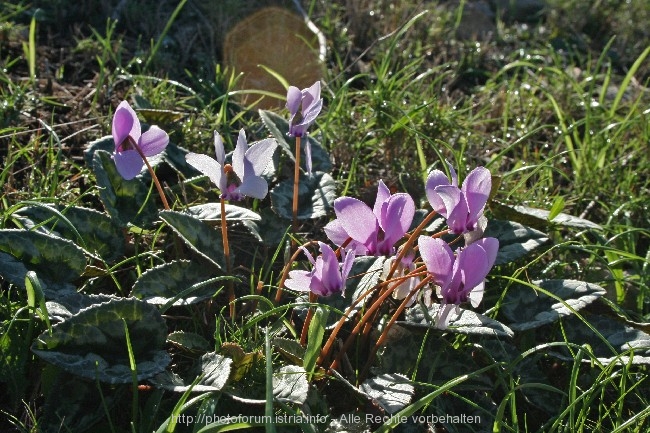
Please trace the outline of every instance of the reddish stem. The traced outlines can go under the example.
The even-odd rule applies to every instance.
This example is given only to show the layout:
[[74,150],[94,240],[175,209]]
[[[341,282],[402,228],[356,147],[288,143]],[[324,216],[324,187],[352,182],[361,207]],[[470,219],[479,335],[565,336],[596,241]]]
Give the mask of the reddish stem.
[[[298,212],[299,190],[300,162],[301,137],[296,135],[295,140],[295,157],[294,180],[293,198],[292,215],[292,231],[295,236],[298,229],[298,221],[297,216]],[[296,248],[296,241],[292,239],[292,248]]]
[[146,157],[143,153],[139,146],[130,138],[130,142],[143,160],[150,174],[163,203],[165,210],[170,210],[170,208],[167,200],[161,185],[153,169],[149,163]]
[[361,381],[366,376],[379,348],[383,345],[387,337],[389,331],[396,321],[397,319],[403,312],[409,303],[410,299],[423,287],[430,282],[432,276],[427,275],[408,295],[399,306],[385,327],[377,341],[369,354],[365,365],[359,377]]
[[[227,228],[225,201],[223,195],[220,202],[221,204],[221,230],[225,261],[226,261],[226,272],[228,276],[231,276],[232,268],[231,270],[230,253]],[[228,294],[228,298],[231,318],[234,322],[236,313],[234,285],[232,280],[227,280]]]

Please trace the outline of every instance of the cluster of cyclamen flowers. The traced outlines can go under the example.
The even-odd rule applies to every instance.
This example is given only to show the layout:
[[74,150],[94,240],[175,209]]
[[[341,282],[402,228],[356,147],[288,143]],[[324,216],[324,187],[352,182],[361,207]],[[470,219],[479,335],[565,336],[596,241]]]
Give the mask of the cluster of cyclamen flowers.
[[[467,177],[459,189],[455,170],[450,165],[451,179],[439,170],[431,171],[426,184],[427,197],[434,211],[447,219],[448,233],[464,235],[465,245],[454,252],[446,242],[439,238],[421,235],[417,243],[421,258],[431,279],[435,283],[442,306],[436,319],[438,327],[445,328],[460,304],[468,301],[475,307],[481,302],[485,278],[494,264],[498,250],[498,240],[494,238],[481,238],[486,222],[483,212],[491,190],[491,176],[489,171],[482,167],[475,168]],[[343,293],[351,265],[351,256],[358,255],[387,256],[393,258],[385,263],[391,264],[397,257],[398,243],[406,237],[415,213],[414,200],[406,193],[392,194],[380,179],[376,200],[372,209],[360,200],[349,197],[340,197],[333,202],[336,218],[325,227],[325,232],[329,239],[341,249],[342,264],[327,245],[321,243],[321,255],[315,260],[309,256],[314,268],[310,272],[298,270],[290,271],[285,287],[298,291],[310,291],[321,296]],[[405,270],[396,279],[395,297],[402,300],[420,283],[419,276],[402,278],[415,270],[415,253],[403,254],[398,268]],[[424,301],[430,304],[430,295]]]
[[[426,182],[426,196],[433,210],[446,219],[449,234],[464,235],[465,245],[453,251],[448,243],[438,237],[419,235],[416,246],[411,244],[408,251],[400,253],[400,242],[407,238],[415,213],[415,201],[406,193],[392,193],[380,179],[373,209],[354,197],[340,197],[334,201],[335,219],[325,226],[325,232],[330,241],[339,247],[336,253],[328,244],[319,241],[320,253],[315,259],[306,248],[300,247],[312,265],[312,270],[292,270],[284,283],[285,288],[299,292],[310,292],[319,296],[342,295],[355,258],[364,255],[389,257],[383,276],[396,278],[393,296],[399,299],[413,297],[411,292],[420,286],[422,272],[416,272],[418,261],[415,251],[417,250],[429,280],[434,283],[441,305],[436,321],[438,327],[445,328],[460,304],[468,301],[476,307],[482,299],[485,278],[494,264],[499,246],[497,239],[482,237],[487,222],[483,214],[491,189],[491,174],[486,168],[479,167],[470,172],[459,188],[455,169],[449,164],[450,178],[440,170],[431,171]],[[221,136],[215,131],[214,138],[216,160],[206,155],[191,153],[186,156],[187,162],[209,178],[221,191],[221,200],[242,200],[245,196],[262,199],[268,194],[268,184],[262,176],[278,145],[274,139],[262,140],[249,147],[242,129],[230,162],[226,163],[226,154]],[[151,170],[145,158],[163,152],[169,140],[165,132],[154,126],[142,135],[135,111],[125,101],[118,106],[113,120],[114,158],[119,173],[126,179],[134,178],[145,164]],[[323,101],[320,97],[320,82],[302,90],[292,86],[288,89],[286,105],[290,113],[288,135],[300,141],[322,109]],[[305,150],[307,172],[311,174],[311,153],[308,140]],[[423,290],[424,302],[430,305],[432,289],[427,284]],[[397,275],[387,271],[398,258]]]

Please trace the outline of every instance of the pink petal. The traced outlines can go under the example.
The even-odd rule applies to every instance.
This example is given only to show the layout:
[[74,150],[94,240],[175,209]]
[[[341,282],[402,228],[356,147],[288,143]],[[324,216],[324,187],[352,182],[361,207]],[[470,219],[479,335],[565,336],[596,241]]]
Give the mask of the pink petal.
[[339,268],[339,264],[338,259],[332,248],[326,244],[319,242],[321,251],[322,267],[321,281],[323,286],[326,290],[328,295],[336,292],[340,292],[342,288],[341,274]]
[[369,247],[376,244],[378,228],[377,220],[372,211],[366,204],[357,199],[349,197],[340,197],[334,201],[334,207],[337,218],[345,231],[353,239]]
[[377,194],[373,209],[373,214],[374,212],[376,218],[379,220],[381,219],[381,212],[382,206],[391,196],[389,188],[384,184],[383,180],[379,179]]
[[[346,232],[339,219],[335,219],[327,224],[324,228],[325,233],[332,243],[340,247],[351,236]],[[352,251],[358,255],[365,255],[368,250],[366,246],[354,240],[348,244],[347,249]]]
[[474,226],[481,215],[489,197],[491,190],[491,174],[485,167],[476,167],[465,179],[461,189],[466,198],[469,214],[468,221],[468,225]]
[[381,218],[379,220],[379,224],[385,234],[384,239],[392,246],[403,237],[410,227],[415,213],[415,205],[413,199],[407,193],[399,193],[390,197],[386,205],[382,210]]
[[244,162],[244,158],[246,153],[248,149],[248,146],[243,128],[239,132],[236,146],[234,151],[232,155],[232,166],[235,172],[240,178],[244,176],[245,171]]
[[[443,204],[441,210],[434,208],[438,213],[447,218],[448,225],[450,225],[450,221],[452,214],[455,216],[454,221],[459,217],[458,213],[454,214],[454,211],[458,212],[457,208],[459,203],[461,202],[461,196],[460,189],[454,186],[448,185],[442,185],[435,188],[435,193],[437,196],[439,201]],[[465,212],[462,220],[464,224],[466,218],[466,214]],[[462,211],[466,212],[466,205]]]
[[200,172],[207,176],[211,181],[214,184],[221,190],[222,185],[220,185],[222,178],[224,178],[222,166],[212,158],[204,154],[188,153],[185,158],[188,163]]
[[[320,85],[320,81],[316,81],[313,85],[306,89],[302,90],[302,101],[303,115],[306,119],[307,115],[307,111],[313,111],[314,107],[311,106],[320,103],[322,106],[322,101],[320,98],[321,89]],[[320,108],[317,110],[320,111]]]
[[301,292],[309,292],[312,277],[310,272],[302,270],[294,270],[289,272],[289,278],[285,281],[284,286],[289,289]]
[[453,252],[446,242],[438,238],[434,239],[427,236],[419,236],[418,243],[421,256],[429,273],[433,276],[433,281],[444,289],[451,281],[453,271],[453,267],[455,259]]
[[287,91],[287,102],[286,106],[292,116],[296,114],[299,110],[302,99],[302,92],[298,88],[294,86],[290,86]]
[[113,156],[117,170],[120,176],[126,180],[130,180],[136,177],[140,172],[144,164],[143,160],[136,150],[127,150],[123,152],[116,152]]
[[135,112],[126,101],[122,101],[118,106],[113,117],[112,128],[112,134],[115,144],[116,150],[130,135],[136,142],[141,134],[140,123]]
[[251,173],[250,175],[246,174],[241,178],[242,183],[237,189],[240,194],[257,199],[263,199],[268,194],[268,185],[265,179],[254,174],[254,170],[251,163],[246,159],[244,159],[244,173]]
[[[275,139],[272,138],[268,138],[252,144],[245,153],[245,157],[251,164],[252,173],[258,176],[262,174],[271,161],[274,153],[278,145]],[[248,167],[245,167],[244,176],[249,175]]]
[[225,163],[225,153],[223,141],[221,137],[217,131],[214,131],[214,143],[216,160],[222,167]]
[[477,241],[475,243],[480,246],[485,250],[489,268],[492,268],[496,259],[498,253],[499,247],[499,243],[498,239],[491,237],[487,237],[489,238],[484,238]]
[[342,257],[341,276],[344,283],[346,281],[354,263],[355,253],[352,251],[346,249],[342,249],[341,252]]
[[163,151],[169,143],[169,138],[168,134],[157,126],[151,126],[145,133],[141,135],[138,144],[143,154],[147,157],[155,156]]
[[444,203],[436,191],[439,186],[452,186],[446,175],[441,170],[434,170],[429,175],[426,183],[425,192],[428,200],[434,210],[444,216],[446,216],[446,209]]
[[463,291],[469,293],[469,291],[481,283],[487,275],[490,269],[488,260],[485,249],[478,243],[474,243],[460,250],[457,259],[459,268],[463,276]]
[[484,280],[471,290],[468,296],[469,300],[471,304],[474,308],[478,307],[483,297],[484,293],[484,289],[485,285]]

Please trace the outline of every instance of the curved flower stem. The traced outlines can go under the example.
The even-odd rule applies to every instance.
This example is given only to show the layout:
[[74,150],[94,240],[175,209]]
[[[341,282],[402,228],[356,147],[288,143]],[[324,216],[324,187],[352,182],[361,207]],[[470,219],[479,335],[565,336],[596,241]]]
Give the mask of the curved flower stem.
[[[298,229],[298,221],[297,216],[298,212],[299,190],[300,162],[301,137],[296,135],[295,140],[295,158],[294,181],[293,199],[292,214],[292,231],[295,236]],[[296,242],[292,240],[292,248],[296,248]]]
[[[226,272],[229,277],[233,269],[231,269],[230,253],[228,237],[226,215],[225,204],[225,200],[222,196],[220,200],[221,204],[220,214],[221,212],[221,228],[224,254],[226,265]],[[227,282],[228,292],[228,298],[229,302],[231,318],[234,322],[236,313],[235,300],[234,285],[233,281],[229,279]]]
[[[301,333],[300,344],[304,346],[307,340],[308,332],[311,320],[314,314],[314,307],[309,307],[307,314]],[[318,295],[314,293],[310,292],[309,295],[309,303],[316,303],[318,300]]]
[[316,364],[321,366],[327,358],[338,333],[345,323],[346,318],[348,318],[356,306],[366,297],[372,293],[387,282],[383,282],[369,289],[352,302],[339,320],[322,349]]
[[167,200],[162,187],[153,169],[149,163],[146,157],[143,153],[139,146],[131,140],[131,143],[135,149],[142,158],[150,174],[155,185],[159,195],[161,198],[165,210],[171,210]]
[[[279,303],[281,299],[283,291],[284,283],[288,277],[289,271],[290,273],[292,263],[297,259],[298,255],[302,252],[301,249],[296,249],[286,265],[285,266],[280,280],[278,284],[278,290],[276,293],[275,302]],[[309,247],[307,246],[318,244],[318,241],[310,241],[302,245],[304,247]]]
[[343,353],[347,351],[353,340],[353,337],[358,333],[373,314],[383,303],[386,299],[402,281],[417,275],[416,272],[420,272],[423,268],[419,268],[405,276],[382,282],[367,291],[354,301],[346,311],[344,315],[337,324],[322,350],[317,362],[320,366],[325,360],[339,331],[345,322],[345,318],[348,317],[352,310],[364,297],[383,286],[394,283],[392,286],[385,290],[373,304],[366,311],[350,334],[341,350],[329,368],[331,370],[337,367]]
[[415,242],[418,236],[437,214],[437,212],[433,211],[427,215],[424,219],[414,230],[409,236],[406,242],[400,249],[387,276],[387,280],[391,279],[403,257],[407,254]]
[[427,275],[408,295],[402,302],[384,328],[380,336],[369,354],[365,365],[359,376],[359,380],[361,381],[365,378],[378,350],[384,343],[387,337],[389,331],[402,313],[406,308],[411,298],[421,290],[424,286],[430,282],[432,276]]

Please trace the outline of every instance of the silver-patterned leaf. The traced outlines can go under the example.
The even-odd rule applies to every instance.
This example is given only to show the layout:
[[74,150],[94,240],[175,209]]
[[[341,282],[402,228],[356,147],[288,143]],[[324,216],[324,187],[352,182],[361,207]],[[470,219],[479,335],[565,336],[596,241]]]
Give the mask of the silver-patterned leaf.
[[521,331],[536,328],[555,321],[583,308],[606,294],[605,289],[596,284],[573,280],[542,280],[533,282],[533,285],[537,286],[554,295],[565,302],[563,302],[529,286],[517,285],[509,289],[505,297],[500,311],[512,322],[509,326],[516,331]]
[[47,331],[40,335],[32,346],[32,351],[44,360],[57,366],[68,372],[88,379],[111,383],[129,383],[133,380],[131,370],[124,324],[126,323],[137,366],[137,379],[143,380],[165,369],[170,360],[169,355],[162,348],[166,340],[167,328],[164,320],[156,308],[137,299],[130,298],[112,300],[108,302],[92,305],[64,321],[53,326],[51,334]]
[[[454,332],[464,334],[498,337],[511,337],[515,334],[509,327],[493,319],[470,310],[459,308],[460,314],[452,317],[445,332]],[[411,308],[407,311],[405,320],[396,322],[406,326],[436,329],[435,323],[433,321],[438,314],[440,308],[440,304],[434,304],[429,308],[425,312],[419,304]]]

